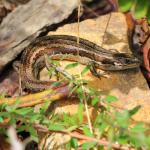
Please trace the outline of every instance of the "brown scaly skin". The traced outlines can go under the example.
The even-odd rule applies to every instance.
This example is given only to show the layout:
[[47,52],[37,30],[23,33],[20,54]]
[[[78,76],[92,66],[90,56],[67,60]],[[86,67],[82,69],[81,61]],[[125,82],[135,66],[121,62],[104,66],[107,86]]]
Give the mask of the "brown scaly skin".
[[25,49],[24,53],[22,54],[21,65],[21,77],[23,86],[28,90],[36,92],[41,91],[48,88],[53,82],[54,81],[42,81],[38,80],[37,75],[38,77],[39,70],[45,66],[45,59],[44,54],[52,56],[52,58],[60,60],[59,59],[63,57],[61,55],[65,55],[64,59],[62,60],[78,61],[82,64],[88,64],[92,62],[98,68],[107,71],[118,71],[135,68],[139,67],[139,62],[133,55],[125,53],[120,53],[104,49],[101,47],[87,40],[80,38],[80,43],[78,46],[77,42],[77,38],[72,36],[62,35],[53,35],[49,36],[45,36],[37,39],[27,47]]

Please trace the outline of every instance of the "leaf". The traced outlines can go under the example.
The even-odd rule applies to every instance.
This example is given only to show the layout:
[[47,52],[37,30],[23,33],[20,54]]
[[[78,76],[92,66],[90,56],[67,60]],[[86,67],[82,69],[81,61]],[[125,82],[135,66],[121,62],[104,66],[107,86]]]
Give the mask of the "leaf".
[[0,123],[2,123],[4,121],[2,117],[0,117]]
[[89,65],[88,65],[82,70],[81,75],[83,75],[89,71],[91,66]]
[[94,97],[92,100],[92,106],[94,106],[99,102],[99,98],[98,97]]
[[[110,129],[109,127],[108,134],[108,138],[111,143],[114,139],[115,134],[114,136],[114,130],[112,126]],[[111,146],[111,145],[110,144],[110,146]]]
[[129,139],[130,139],[130,145],[136,147],[136,149],[141,147],[142,145],[142,144],[137,135],[136,136],[132,135],[131,135]]
[[60,66],[60,62],[56,60],[52,60],[52,63],[57,66]]
[[149,8],[146,16],[147,16],[148,23],[150,24],[150,5],[149,3]]
[[63,81],[57,81],[53,82],[50,86],[50,88],[56,87],[60,85],[62,82]]
[[21,108],[23,109],[19,109],[15,110],[15,113],[21,115],[26,115],[34,111],[33,110],[32,108]]
[[93,135],[90,130],[86,125],[84,128],[83,126],[83,131],[86,136],[92,137]]
[[20,102],[19,98],[17,98],[15,102],[12,106],[6,106],[5,110],[6,108],[6,111],[11,112],[12,112],[19,106]]
[[136,6],[135,7],[134,14],[137,19],[139,19],[145,16],[146,16],[146,15],[148,11],[149,4],[149,0],[137,0]]
[[46,54],[44,54],[46,61],[49,61],[46,63],[51,64],[53,64],[57,66],[60,66],[60,62],[56,60],[53,60],[52,57],[51,57]]
[[60,124],[50,124],[48,128],[49,130],[60,131],[64,130],[64,126]]
[[104,134],[102,133],[104,132],[107,127],[108,129],[108,124],[104,122],[103,121],[101,125],[99,125],[98,129],[99,127],[99,130],[100,134]]
[[63,119],[65,124],[71,126],[73,126],[77,124],[77,119],[76,115],[71,116],[67,114],[63,114]]
[[5,108],[7,112],[11,112],[12,110],[11,106],[6,106]]
[[33,114],[30,118],[29,120],[31,124],[31,121],[33,123],[38,120],[39,120],[41,116],[38,114]]
[[[65,148],[63,149],[70,150],[71,150],[71,142],[70,141],[65,144]],[[42,150],[44,150],[43,148]]]
[[49,77],[53,77],[51,76],[55,73],[55,69],[54,68],[50,68],[49,70],[48,68],[48,73]]
[[130,117],[137,113],[141,107],[139,104],[138,106],[137,106],[127,112],[129,112]]
[[27,130],[28,129],[26,125],[22,125],[18,128],[16,128],[17,132],[21,132]]
[[81,86],[77,89],[77,93],[80,100],[82,102],[84,98],[84,92]]
[[131,132],[138,133],[144,133],[146,129],[143,123],[140,123],[136,124],[132,129],[131,127]]
[[36,142],[38,143],[39,139],[37,136],[31,135],[31,139]]
[[118,100],[115,96],[109,95],[107,96],[105,97],[107,98],[105,98],[108,103],[114,102]]
[[81,102],[78,107],[78,110],[77,115],[79,120],[79,124],[81,124],[83,121],[83,112],[84,106]]
[[50,105],[50,101],[48,100],[46,100],[44,104],[42,106],[40,110],[40,114],[46,115],[45,114],[45,113]]
[[78,146],[78,142],[76,138],[71,138],[70,142],[72,147],[75,148],[79,147]]
[[128,126],[128,122],[130,117],[128,111],[124,110],[126,111],[121,112],[117,112],[116,115],[116,119],[118,126],[125,128],[129,127]]
[[132,6],[134,2],[134,0],[118,0],[118,2],[120,7],[119,8],[122,12],[126,12],[131,9]]
[[82,145],[82,149],[86,150],[91,148],[95,148],[94,147],[96,144],[96,142],[87,142],[83,144]]
[[[146,140],[147,146],[148,147],[150,148],[150,136],[147,136]],[[147,149],[148,149],[148,148],[147,147]]]
[[13,118],[11,117],[9,121],[9,124],[15,126],[16,126],[17,120],[17,118]]
[[38,142],[38,135],[36,130],[32,127],[30,127],[28,126],[27,128],[31,136],[32,140],[35,140],[33,141]]
[[79,63],[77,62],[73,63],[72,63],[65,66],[65,69],[69,69],[74,68],[77,66],[78,66]]
[[0,105],[0,111],[2,111],[6,109],[7,105],[8,104],[3,104],[5,103],[1,104]]
[[117,139],[117,140],[119,143],[120,144],[128,144],[128,136],[124,135],[120,135]]
[[73,126],[72,126],[68,128],[67,129],[68,132],[70,132],[78,128],[78,127],[79,126],[75,125]]
[[69,97],[68,95],[69,98],[75,91],[76,93],[76,91],[78,88],[78,86],[74,86],[69,93]]

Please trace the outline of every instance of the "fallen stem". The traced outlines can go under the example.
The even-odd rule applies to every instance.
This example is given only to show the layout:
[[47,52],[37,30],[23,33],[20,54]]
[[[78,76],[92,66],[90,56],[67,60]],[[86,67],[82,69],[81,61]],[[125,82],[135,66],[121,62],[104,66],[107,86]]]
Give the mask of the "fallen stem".
[[[34,124],[34,126],[33,124],[34,128],[41,132],[46,133],[53,133],[51,132],[66,134],[70,136],[78,139],[87,141],[88,142],[95,142],[99,145],[106,146],[104,147],[108,147],[110,146],[110,142],[105,140],[97,139],[93,137],[89,137],[80,133],[76,131],[69,132],[67,131],[56,131],[52,130],[52,131],[50,130],[46,127],[42,125],[38,124]],[[120,150],[128,150],[131,149],[127,146],[123,146],[119,144],[112,143],[111,146],[112,148]]]
[[16,101],[17,99],[20,100],[19,108],[24,107],[29,107],[39,104],[44,103],[47,99],[52,102],[53,101],[59,100],[68,96],[69,92],[69,87],[65,85],[63,86],[62,86],[56,89],[50,89],[37,93],[27,95],[23,96],[19,96],[11,98],[0,98],[0,105],[2,104],[13,105]]

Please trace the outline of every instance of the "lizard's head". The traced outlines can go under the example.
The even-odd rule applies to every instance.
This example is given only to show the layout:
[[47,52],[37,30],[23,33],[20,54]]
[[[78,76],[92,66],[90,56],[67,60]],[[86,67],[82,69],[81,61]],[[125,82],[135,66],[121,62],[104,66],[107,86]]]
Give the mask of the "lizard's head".
[[135,68],[139,67],[140,63],[140,62],[136,57],[131,54],[123,53],[114,53],[112,58],[104,59],[102,62],[102,63],[106,68],[107,66],[107,70],[124,70],[132,68]]

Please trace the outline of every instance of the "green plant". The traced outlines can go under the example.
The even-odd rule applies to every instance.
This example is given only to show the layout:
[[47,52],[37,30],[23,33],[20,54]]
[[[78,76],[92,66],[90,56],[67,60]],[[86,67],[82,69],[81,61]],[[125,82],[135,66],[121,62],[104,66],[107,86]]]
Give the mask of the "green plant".
[[[75,75],[69,79],[69,84],[72,89],[71,93],[76,93],[80,101],[77,113],[73,115],[68,114],[64,113],[63,115],[54,114],[54,113],[50,111],[51,119],[50,119],[44,115],[50,103],[49,104],[48,99],[45,104],[44,103],[39,112],[34,112],[33,108],[18,108],[19,100],[16,100],[15,104],[11,106],[3,105],[0,106],[0,122],[2,122],[6,119],[9,119],[8,125],[17,126],[17,121],[20,120],[22,124],[16,129],[18,133],[25,130],[29,132],[33,140],[38,141],[38,137],[37,130],[42,129],[43,132],[59,132],[65,134],[69,134],[71,137],[70,141],[65,145],[67,150],[72,148],[76,149],[80,148],[85,149],[93,148],[102,149],[105,147],[122,149],[133,147],[137,149],[142,148],[146,149],[150,149],[150,136],[146,134],[148,128],[142,123],[137,123],[131,126],[132,119],[131,117],[140,109],[140,105],[130,110],[123,110],[119,111],[111,106],[112,102],[117,101],[117,98],[111,95],[102,95],[102,93],[86,85],[87,81],[82,80],[80,77],[86,73],[90,68],[90,66],[86,66],[83,70],[81,75]],[[83,121],[83,113],[86,109],[85,104],[88,107],[93,107],[97,114],[90,124]],[[73,63],[66,66],[64,71],[75,67],[79,64]],[[61,64],[51,61],[53,64],[52,70],[59,71],[55,69]],[[83,139],[88,142],[86,142],[80,145],[78,142],[78,139]],[[0,128],[1,133],[6,133],[5,128]],[[73,132],[77,130],[77,129],[81,131],[77,134]],[[68,73],[64,73],[65,75]]]
[[130,10],[131,10],[131,13],[132,11],[136,19],[141,19],[139,18],[147,17],[147,18],[150,23],[150,1],[148,0],[118,0],[120,10],[124,12],[126,12]]

